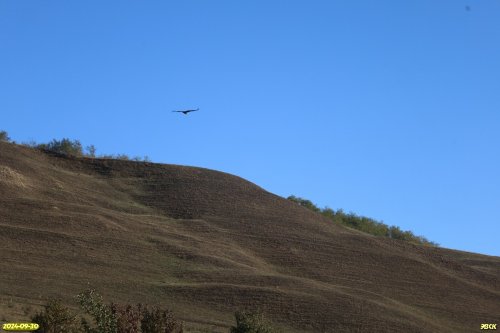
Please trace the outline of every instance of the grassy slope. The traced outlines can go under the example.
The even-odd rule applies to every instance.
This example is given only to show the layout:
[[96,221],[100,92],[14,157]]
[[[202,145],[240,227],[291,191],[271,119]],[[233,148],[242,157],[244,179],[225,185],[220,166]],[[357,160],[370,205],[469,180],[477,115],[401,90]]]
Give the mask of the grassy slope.
[[260,307],[273,320],[290,332],[346,331],[429,332],[470,332],[478,330],[480,323],[500,322],[500,258],[411,244],[367,235],[335,225],[321,216],[232,175],[201,168],[110,160],[65,158],[6,143],[0,143],[0,260],[4,269],[0,279],[0,320],[26,319],[27,305],[41,304],[46,297],[57,296],[74,306],[73,296],[90,285],[98,289],[107,300],[141,302],[167,305],[191,327],[202,326],[217,331],[226,331],[233,322],[233,313],[237,308]]

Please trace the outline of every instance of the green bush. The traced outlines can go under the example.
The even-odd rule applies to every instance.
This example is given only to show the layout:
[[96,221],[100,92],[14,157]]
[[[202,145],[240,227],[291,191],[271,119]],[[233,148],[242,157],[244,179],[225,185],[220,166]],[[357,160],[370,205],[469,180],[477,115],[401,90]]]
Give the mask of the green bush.
[[60,300],[50,299],[42,312],[35,314],[31,319],[32,322],[41,325],[37,332],[42,333],[80,333],[82,331],[77,323],[76,318],[69,310],[61,304]]
[[264,315],[260,312],[239,311],[235,313],[236,325],[231,328],[230,333],[274,333],[279,331],[274,328],[265,320]]
[[146,307],[142,308],[139,304],[138,308],[141,310],[142,317],[141,322],[141,327],[142,333],[183,333],[183,327],[182,323],[176,320],[170,310],[163,310],[153,306],[151,310]]
[[94,145],[90,145],[86,147],[87,153],[86,152],[85,156],[90,157],[95,157],[96,155],[96,149]]
[[95,290],[86,290],[78,295],[77,298],[82,309],[93,318],[95,327],[91,327],[89,323],[84,319],[82,319],[82,325],[86,333],[117,333],[117,319],[110,306],[106,306],[103,302],[102,296],[98,294]]
[[389,226],[383,223],[367,217],[357,215],[353,213],[346,213],[341,209],[336,211],[330,208],[326,207],[323,209],[318,208],[315,204],[308,200],[291,195],[287,199],[311,210],[319,213],[336,223],[341,224],[360,231],[377,236],[386,237],[394,239],[402,240],[419,244],[434,246],[438,246],[438,244],[430,241],[424,237],[415,235],[410,231],[402,231],[398,226]]
[[291,195],[293,196],[289,196],[287,199],[296,203],[304,207],[316,212],[320,212],[321,211],[319,207],[318,207],[309,200],[298,197]]
[[5,131],[0,131],[0,141],[10,142],[10,137],[9,137],[7,132]]
[[79,157],[84,155],[82,145],[79,140],[71,140],[67,138],[63,138],[62,140],[58,140],[54,139],[50,142],[46,144],[38,144],[37,148],[59,153],[67,155],[75,156]]
[[149,308],[140,304],[135,307],[129,304],[125,305],[120,305],[112,303],[109,306],[104,304],[101,296],[94,290],[88,290],[76,296],[83,310],[94,319],[92,324],[83,319],[81,325],[85,333],[183,333],[183,327],[182,323],[175,319],[171,311],[167,309],[161,309],[157,307]]
[[140,308],[135,308],[130,305],[121,306],[116,304],[111,304],[110,307],[112,312],[116,318],[117,326],[117,332],[132,333],[139,333],[141,332],[140,328],[141,314]]

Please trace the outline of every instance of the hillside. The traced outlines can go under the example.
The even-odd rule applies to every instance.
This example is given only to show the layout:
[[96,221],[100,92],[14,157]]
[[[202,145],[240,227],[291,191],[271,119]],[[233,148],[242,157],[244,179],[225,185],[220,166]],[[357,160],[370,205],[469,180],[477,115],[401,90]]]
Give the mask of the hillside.
[[241,178],[229,174],[201,168],[128,161],[64,157],[0,141],[0,259],[3,268],[0,279],[0,320],[27,320],[28,306],[33,309],[48,297],[61,297],[71,306],[75,305],[74,296],[89,286],[96,288],[107,300],[165,304],[192,328],[203,327],[216,332],[226,332],[233,323],[233,311],[247,307],[261,308],[269,318],[289,332],[478,332],[481,323],[500,323],[500,258],[414,244],[367,235],[335,224],[320,215],[271,193]]

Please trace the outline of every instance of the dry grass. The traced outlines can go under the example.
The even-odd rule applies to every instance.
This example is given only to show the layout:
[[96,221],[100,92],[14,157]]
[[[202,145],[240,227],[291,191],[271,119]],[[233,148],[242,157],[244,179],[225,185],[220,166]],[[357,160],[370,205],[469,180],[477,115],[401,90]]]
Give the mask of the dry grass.
[[17,187],[26,188],[27,186],[28,181],[27,181],[26,177],[6,166],[2,165],[0,165],[0,183],[1,183],[8,186],[13,186]]
[[234,322],[234,311],[238,309],[260,309],[287,332],[472,332],[478,330],[480,323],[500,321],[500,258],[411,244],[367,235],[338,226],[318,215],[270,193],[238,177],[201,168],[110,160],[67,158],[0,142],[0,230],[2,273],[0,284],[0,313],[9,320],[26,319],[25,308],[34,309],[50,296],[61,297],[68,305],[76,307],[74,296],[91,285],[109,301],[156,304],[173,309],[193,332],[226,332]]

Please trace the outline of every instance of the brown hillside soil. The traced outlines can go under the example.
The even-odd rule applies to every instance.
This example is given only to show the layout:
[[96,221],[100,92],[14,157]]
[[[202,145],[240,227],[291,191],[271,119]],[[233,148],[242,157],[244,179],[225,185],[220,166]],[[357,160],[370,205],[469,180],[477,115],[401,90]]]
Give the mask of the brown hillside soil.
[[171,308],[191,328],[197,327],[225,333],[234,322],[234,311],[247,308],[260,309],[278,326],[289,332],[477,332],[481,323],[500,323],[500,258],[444,249],[421,246],[372,236],[335,225],[321,216],[233,175],[200,168],[137,162],[64,157],[6,143],[0,143],[0,260],[2,267],[0,278],[0,320],[25,320],[49,297],[60,297],[70,306],[76,308],[75,295],[89,287],[97,289],[108,301],[157,304]]

